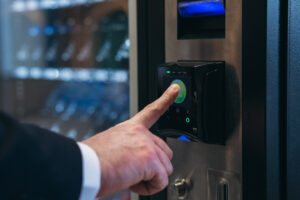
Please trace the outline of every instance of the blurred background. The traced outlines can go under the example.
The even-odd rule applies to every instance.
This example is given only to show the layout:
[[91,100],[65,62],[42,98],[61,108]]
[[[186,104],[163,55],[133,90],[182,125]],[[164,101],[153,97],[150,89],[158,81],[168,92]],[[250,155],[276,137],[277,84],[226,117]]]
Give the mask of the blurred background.
[[[79,141],[86,139],[122,121],[129,118],[129,51],[130,43],[128,33],[128,0],[1,0],[0,5],[1,12],[0,30],[1,60],[0,108],[24,122],[33,123],[57,133]],[[129,191],[107,198],[116,200],[130,199]]]

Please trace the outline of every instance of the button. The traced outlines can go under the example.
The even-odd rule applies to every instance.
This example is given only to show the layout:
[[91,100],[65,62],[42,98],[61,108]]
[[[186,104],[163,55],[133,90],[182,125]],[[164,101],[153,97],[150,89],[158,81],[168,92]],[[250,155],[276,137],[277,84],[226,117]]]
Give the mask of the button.
[[178,84],[180,87],[180,91],[178,96],[175,101],[175,103],[179,104],[184,102],[184,101],[186,97],[186,87],[183,81],[182,81],[178,79],[175,80],[171,83],[174,84]]

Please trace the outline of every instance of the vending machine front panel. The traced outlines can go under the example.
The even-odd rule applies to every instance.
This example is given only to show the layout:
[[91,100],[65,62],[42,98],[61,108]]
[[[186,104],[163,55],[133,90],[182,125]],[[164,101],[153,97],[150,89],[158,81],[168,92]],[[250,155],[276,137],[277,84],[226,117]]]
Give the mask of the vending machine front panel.
[[[190,1],[190,6],[194,4],[203,5],[208,2],[216,6],[224,6],[223,11],[216,14],[212,12],[203,17],[202,9],[196,9],[198,13],[192,16],[177,10],[186,2],[180,1],[165,0],[165,62],[176,64],[180,67],[164,66],[170,69],[179,69],[183,71],[192,71],[190,77],[192,84],[188,86],[188,81],[179,76],[173,75],[173,79],[182,80],[187,91],[191,90],[192,100],[189,104],[192,108],[190,124],[185,126],[186,122],[176,111],[176,107],[181,112],[191,108],[185,107],[184,103],[180,104],[174,103],[158,124],[157,133],[167,138],[167,142],[175,154],[172,161],[174,168],[174,172],[169,179],[169,185],[167,191],[167,199],[188,199],[192,200],[205,199],[211,200],[226,199],[232,199],[237,200],[242,199],[242,133],[241,118],[242,58],[242,1],[234,0],[220,1]],[[213,63],[220,66],[208,71],[206,67]],[[176,123],[165,123],[172,118],[181,117]],[[158,77],[158,85],[163,85],[164,78]],[[219,65],[217,61],[222,61]],[[191,97],[187,96],[187,100]]]

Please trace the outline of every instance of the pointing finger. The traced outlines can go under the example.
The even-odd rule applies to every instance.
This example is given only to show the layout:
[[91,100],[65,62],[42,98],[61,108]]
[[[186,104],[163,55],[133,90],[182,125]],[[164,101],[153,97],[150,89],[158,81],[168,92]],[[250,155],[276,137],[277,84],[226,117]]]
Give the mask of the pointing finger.
[[177,97],[180,91],[180,87],[176,84],[172,84],[164,93],[161,97],[152,103],[147,106],[141,111],[134,116],[130,121],[134,122],[135,123],[144,125],[145,127],[149,129],[166,111],[173,103]]

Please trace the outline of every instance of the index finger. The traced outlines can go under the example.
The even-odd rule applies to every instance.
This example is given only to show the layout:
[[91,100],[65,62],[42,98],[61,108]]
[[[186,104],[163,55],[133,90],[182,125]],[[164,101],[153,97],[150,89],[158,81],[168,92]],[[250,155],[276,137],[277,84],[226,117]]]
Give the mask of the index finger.
[[180,91],[180,87],[176,84],[172,84],[164,93],[161,97],[152,103],[147,106],[141,111],[134,116],[134,117],[129,120],[135,123],[143,125],[148,129],[159,119],[161,115],[163,115],[166,111],[173,103],[177,97]]

